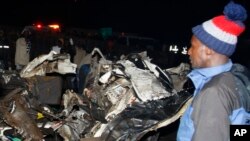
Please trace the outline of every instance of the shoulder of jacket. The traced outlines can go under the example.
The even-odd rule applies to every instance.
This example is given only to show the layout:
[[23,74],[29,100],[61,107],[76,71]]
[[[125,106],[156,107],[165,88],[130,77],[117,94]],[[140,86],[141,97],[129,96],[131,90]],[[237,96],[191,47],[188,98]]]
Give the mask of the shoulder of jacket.
[[223,72],[225,73],[221,73],[213,77],[210,81],[205,84],[201,91],[201,93],[206,92],[204,93],[209,92],[210,97],[211,96],[215,94],[220,94],[220,97],[229,97],[233,98],[233,99],[237,97],[237,87],[234,75],[232,73],[228,72]]
[[230,72],[223,72],[225,73],[221,73],[213,77],[212,78],[207,84],[210,85],[214,83],[216,83],[216,85],[218,85],[223,84],[221,85],[226,84],[235,83],[234,80],[234,75]]

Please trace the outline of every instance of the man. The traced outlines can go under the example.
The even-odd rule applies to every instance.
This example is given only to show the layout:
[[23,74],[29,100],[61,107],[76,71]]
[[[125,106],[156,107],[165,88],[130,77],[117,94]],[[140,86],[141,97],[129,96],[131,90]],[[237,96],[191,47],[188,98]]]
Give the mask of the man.
[[31,32],[28,30],[24,30],[21,35],[17,40],[16,43],[15,60],[16,70],[21,70],[24,66],[28,64],[30,59],[30,51],[31,47],[30,40]]
[[61,52],[62,47],[63,49],[64,42],[63,38],[59,38],[57,41],[55,46],[54,47],[53,45],[51,50],[55,51],[57,54],[60,54]]
[[247,12],[241,5],[231,2],[225,6],[224,15],[220,15],[197,26],[192,29],[193,35],[191,41],[191,47],[188,51],[193,69],[188,75],[193,82],[195,87],[194,98],[192,103],[185,112],[181,119],[179,129],[177,135],[177,141],[203,141],[207,140],[214,141],[226,141],[230,140],[229,129],[230,131],[230,124],[246,124],[250,118],[250,114],[246,112],[239,95],[240,90],[236,84],[235,78],[233,74],[229,72],[233,65],[231,60],[229,57],[234,53],[236,46],[237,38],[245,29],[243,22],[247,17]]

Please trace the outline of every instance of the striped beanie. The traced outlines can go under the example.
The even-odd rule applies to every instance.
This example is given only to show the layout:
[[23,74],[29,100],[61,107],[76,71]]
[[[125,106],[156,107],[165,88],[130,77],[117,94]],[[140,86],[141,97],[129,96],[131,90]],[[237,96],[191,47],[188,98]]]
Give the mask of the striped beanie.
[[234,53],[236,47],[237,41],[237,37],[245,30],[245,26],[243,22],[247,17],[247,13],[245,9],[240,5],[233,2],[231,2],[225,6],[224,11],[223,10],[224,15],[217,16],[203,23],[192,28],[193,33],[203,44],[212,49],[218,53],[225,55],[229,57],[230,56]]

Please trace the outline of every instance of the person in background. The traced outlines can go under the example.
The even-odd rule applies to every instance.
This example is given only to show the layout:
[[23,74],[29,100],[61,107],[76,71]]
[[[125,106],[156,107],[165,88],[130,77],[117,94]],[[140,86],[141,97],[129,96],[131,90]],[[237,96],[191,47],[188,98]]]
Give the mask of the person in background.
[[[65,40],[64,44],[60,52],[62,54],[69,54],[70,58],[70,62],[73,62],[74,61],[74,57],[76,53],[76,51],[74,43],[72,38],[69,38],[69,40]],[[77,84],[77,75],[75,74],[65,74],[64,77],[65,79],[64,83],[65,83],[64,85],[65,89],[75,90],[73,91],[77,92],[78,90],[76,82]]]
[[121,48],[119,51],[118,45],[117,47],[116,40],[112,37],[108,37],[110,38],[106,39],[105,44],[104,42],[103,53],[106,58],[106,59],[114,61],[119,60],[120,58],[121,53],[120,52]]
[[68,53],[70,56],[70,61],[73,62],[74,61],[74,57],[76,53],[76,50],[73,39],[71,38],[69,38],[69,40],[65,42],[65,43],[62,49],[61,48],[61,53]]
[[62,49],[64,44],[64,40],[61,38],[59,38],[56,43],[56,45],[51,48],[51,50],[57,52],[55,53],[60,54],[61,53],[61,49]]
[[230,56],[235,52],[238,36],[245,30],[245,26],[243,22],[247,17],[247,13],[245,9],[242,5],[231,2],[224,7],[223,15],[217,16],[191,29],[193,34],[191,41],[191,47],[188,52],[193,70],[188,75],[194,84],[195,88],[193,100],[181,118],[179,128],[177,134],[177,141],[202,141],[206,140],[215,141],[230,141],[230,124],[246,124],[250,119],[250,114],[247,113],[246,106],[243,106],[245,101],[240,97],[241,90],[237,84],[235,77],[230,71],[233,64]]
[[89,46],[85,46],[85,56],[81,58],[81,60],[79,62],[79,67],[78,67],[79,69],[77,73],[78,75],[78,91],[81,95],[83,92],[86,84],[86,80],[87,76],[91,70],[90,64],[91,66],[92,55],[91,53],[94,47]]
[[77,64],[77,69],[78,71],[80,67],[80,63],[82,59],[83,58],[86,56],[85,44],[84,46],[83,41],[81,44],[79,40],[75,46],[76,50],[76,53],[73,60],[73,63]]
[[15,58],[15,62],[16,70],[20,70],[26,65],[29,63],[30,56],[30,52],[31,46],[29,36],[30,38],[31,32],[28,30],[24,30],[21,34],[21,36],[17,39],[16,44]]

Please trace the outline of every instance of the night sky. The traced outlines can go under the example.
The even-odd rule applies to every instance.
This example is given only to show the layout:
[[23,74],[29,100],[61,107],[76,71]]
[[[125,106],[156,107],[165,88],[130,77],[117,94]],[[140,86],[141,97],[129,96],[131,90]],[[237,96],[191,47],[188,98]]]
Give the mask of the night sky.
[[[75,27],[97,29],[103,27],[112,27],[113,31],[139,33],[143,35],[162,39],[179,40],[189,38],[191,31],[191,27],[222,13],[224,7],[230,0],[112,0],[114,1],[108,0],[9,0],[7,1],[1,1],[0,4],[1,9],[0,16],[2,25],[3,24],[19,26],[30,25],[36,22],[40,22],[45,24],[58,22],[65,27]],[[250,10],[249,0],[236,0]],[[250,25],[248,18],[247,24]]]

